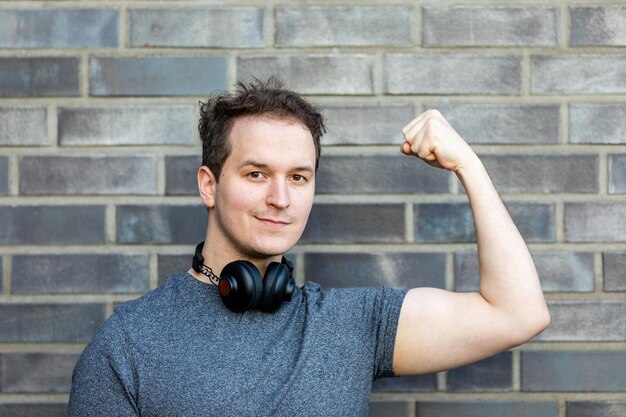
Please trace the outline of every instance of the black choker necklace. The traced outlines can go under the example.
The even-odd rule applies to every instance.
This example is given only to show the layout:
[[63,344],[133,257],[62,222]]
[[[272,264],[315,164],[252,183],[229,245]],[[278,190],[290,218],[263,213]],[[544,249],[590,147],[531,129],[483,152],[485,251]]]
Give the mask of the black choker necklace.
[[204,264],[204,258],[201,253],[203,246],[204,242],[200,242],[196,247],[195,256],[194,254],[192,265],[193,270],[204,275],[209,278],[210,282],[214,285],[219,286],[220,278],[212,270],[212,269]]
[[215,274],[214,273],[211,268],[203,264],[202,264],[199,272],[208,277],[212,284],[218,286],[220,278]]

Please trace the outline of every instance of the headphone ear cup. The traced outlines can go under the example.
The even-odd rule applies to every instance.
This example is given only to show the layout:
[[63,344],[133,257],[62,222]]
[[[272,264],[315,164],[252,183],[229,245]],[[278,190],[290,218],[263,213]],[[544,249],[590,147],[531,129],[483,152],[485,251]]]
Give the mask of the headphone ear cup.
[[259,306],[260,310],[270,313],[276,311],[282,304],[285,300],[289,301],[296,283],[290,282],[294,280],[290,277],[290,271],[286,265],[277,262],[273,262],[269,264],[263,279],[263,294]]
[[263,293],[263,283],[259,272],[253,264],[247,261],[240,261],[230,262],[225,266],[220,275],[219,290],[221,298],[226,307],[235,312],[242,312],[256,308],[261,300]]

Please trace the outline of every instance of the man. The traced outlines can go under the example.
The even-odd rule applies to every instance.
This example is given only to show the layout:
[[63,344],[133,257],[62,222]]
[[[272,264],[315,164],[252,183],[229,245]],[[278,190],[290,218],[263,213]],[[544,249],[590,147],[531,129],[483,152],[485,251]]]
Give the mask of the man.
[[191,269],[171,276],[162,287],[117,308],[85,350],[74,371],[69,416],[366,416],[372,380],[383,376],[427,374],[457,367],[496,354],[528,340],[548,326],[549,316],[532,259],[476,154],[437,111],[426,111],[402,129],[405,140],[400,151],[457,174],[468,192],[476,227],[481,280],[480,292],[463,294],[428,288],[407,290],[362,288],[322,291],[314,282],[294,289],[288,285],[290,266],[282,257],[301,237],[312,205],[320,150],[319,140],[325,128],[320,114],[303,98],[272,81],[240,84],[237,93],[211,98],[201,109],[200,133],[203,143],[203,164],[197,175],[200,196],[209,213],[204,246],[200,244]]

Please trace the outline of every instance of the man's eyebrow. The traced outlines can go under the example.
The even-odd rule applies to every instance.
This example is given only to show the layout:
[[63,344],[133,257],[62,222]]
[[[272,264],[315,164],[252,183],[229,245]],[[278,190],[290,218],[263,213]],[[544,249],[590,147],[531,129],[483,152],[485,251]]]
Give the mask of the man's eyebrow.
[[[268,168],[268,165],[264,163],[258,161],[252,160],[247,160],[240,164],[238,169],[241,169],[249,166],[257,168],[266,169]],[[306,165],[305,166],[301,166],[292,168],[291,171],[295,172],[299,172],[306,171],[311,173],[315,172],[312,166]]]

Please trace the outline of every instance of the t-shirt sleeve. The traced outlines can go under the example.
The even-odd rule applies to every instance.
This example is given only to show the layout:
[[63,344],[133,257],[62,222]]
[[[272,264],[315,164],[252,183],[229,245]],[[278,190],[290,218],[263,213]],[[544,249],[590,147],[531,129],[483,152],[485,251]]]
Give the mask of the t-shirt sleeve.
[[68,417],[94,417],[107,416],[134,417],[139,415],[134,398],[132,376],[132,371],[124,350],[126,345],[120,321],[114,314],[102,327],[94,338],[85,349],[75,367],[72,378],[72,385],[68,407]]

